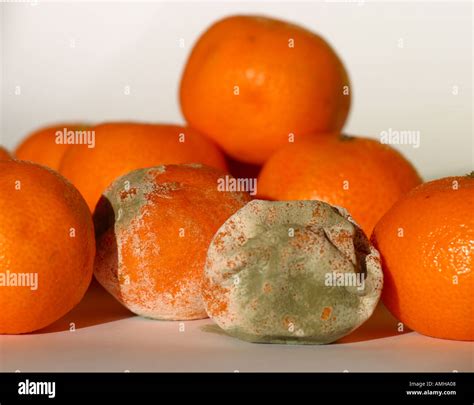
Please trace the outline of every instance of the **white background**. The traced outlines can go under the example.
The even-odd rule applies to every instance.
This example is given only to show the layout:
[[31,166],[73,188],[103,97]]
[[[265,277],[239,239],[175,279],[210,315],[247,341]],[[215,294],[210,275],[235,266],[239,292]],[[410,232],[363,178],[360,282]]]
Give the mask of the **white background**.
[[[421,145],[417,150],[410,145],[397,146],[415,165],[425,179],[464,174],[473,170],[472,85],[472,3],[449,1],[433,2],[329,1],[323,2],[200,2],[56,2],[39,1],[31,3],[1,3],[2,89],[0,142],[12,148],[30,131],[42,125],[66,120],[94,122],[109,120],[136,120],[170,122],[183,122],[177,99],[178,84],[183,67],[192,45],[200,33],[215,20],[230,14],[264,14],[289,20],[301,24],[325,37],[334,47],[345,63],[350,75],[353,91],[353,106],[344,132],[379,138],[381,132],[391,128],[395,130],[417,130],[421,132]],[[21,87],[21,95],[15,95],[16,85]],[[183,49],[179,45],[181,37],[186,45]],[[131,90],[129,95],[124,95],[126,86]]]

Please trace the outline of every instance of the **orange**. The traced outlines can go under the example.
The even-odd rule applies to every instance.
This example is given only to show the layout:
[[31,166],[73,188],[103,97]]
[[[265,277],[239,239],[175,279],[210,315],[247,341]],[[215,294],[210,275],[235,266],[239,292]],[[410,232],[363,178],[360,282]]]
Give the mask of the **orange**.
[[385,279],[385,283],[382,299],[391,313],[410,328],[425,335],[441,338],[460,340],[474,340],[473,298],[474,284],[473,280],[474,256],[474,176],[463,177],[448,177],[420,185],[397,202],[382,218],[375,227],[372,239],[381,254]]
[[76,186],[85,198],[92,212],[101,194],[110,183],[118,177],[134,169],[156,166],[161,164],[184,163],[202,163],[222,169],[226,169],[225,158],[214,143],[192,129],[173,125],[163,125],[132,123],[106,123],[95,127],[95,148],[84,147],[70,148],[66,153],[60,166],[60,172]]
[[69,145],[64,142],[64,132],[77,131],[88,131],[87,127],[81,124],[64,123],[39,129],[26,137],[17,148],[15,152],[17,159],[21,160],[30,161],[58,170],[62,157]]
[[7,150],[1,146],[0,147],[0,160],[10,160],[11,158],[11,156]]
[[43,328],[57,320],[69,311],[81,300],[92,278],[95,250],[93,225],[91,216],[86,204],[77,190],[68,182],[54,171],[32,163],[13,161],[0,161],[0,334],[14,334],[30,332]]
[[135,170],[118,179],[106,190],[97,207],[94,216],[97,234],[97,257],[95,267],[95,277],[109,292],[134,313],[156,319],[178,320],[203,318],[207,317],[201,297],[201,282],[207,250],[213,235],[224,222],[250,199],[246,193],[220,190],[217,184],[224,174],[216,169],[195,164],[187,165],[171,165]]
[[260,197],[278,200],[296,200],[315,199],[346,208],[354,219],[369,236],[375,224],[398,198],[422,181],[413,166],[399,153],[392,148],[372,139],[343,136],[326,135],[292,144],[279,151],[267,161],[260,174],[258,181],[258,193]]
[[[253,200],[228,219],[214,236],[208,250],[203,279],[203,298],[208,315],[228,334],[247,341],[265,343],[323,344],[332,342],[348,334],[359,326],[371,316],[379,300],[383,284],[383,276],[378,252],[370,244],[363,232],[349,220],[347,213],[321,201],[271,201]],[[359,276],[359,282],[344,282],[345,275],[355,280]]]
[[279,148],[287,143],[289,137],[301,138],[323,132],[338,130],[342,128],[348,114],[350,103],[350,86],[347,74],[341,61],[329,44],[319,36],[301,27],[278,20],[257,16],[232,16],[216,22],[199,38],[190,55],[182,77],[180,92],[181,108],[186,119],[191,126],[210,136],[229,154],[235,158],[250,163],[261,164]]

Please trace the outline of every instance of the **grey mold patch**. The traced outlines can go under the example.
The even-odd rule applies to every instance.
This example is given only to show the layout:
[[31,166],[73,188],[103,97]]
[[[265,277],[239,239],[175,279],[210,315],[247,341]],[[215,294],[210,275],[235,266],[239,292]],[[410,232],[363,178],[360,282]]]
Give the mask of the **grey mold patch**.
[[111,205],[115,215],[115,223],[116,231],[129,227],[135,216],[147,203],[147,196],[151,193],[155,191],[156,185],[152,178],[153,172],[164,173],[166,169],[165,166],[158,166],[154,168],[141,169],[135,170],[115,180],[109,188],[105,190],[104,195]]
[[[215,235],[208,251],[205,273],[205,305],[209,316],[230,335],[250,342],[317,344],[330,343],[352,332],[371,316],[380,298],[383,281],[379,255],[356,224],[351,221],[346,211],[319,201],[298,201],[276,202],[254,200],[228,219]],[[365,279],[361,285],[329,285],[327,278],[335,274],[340,276],[349,275],[346,279],[358,280]],[[227,304],[223,306],[215,305],[216,301]]]

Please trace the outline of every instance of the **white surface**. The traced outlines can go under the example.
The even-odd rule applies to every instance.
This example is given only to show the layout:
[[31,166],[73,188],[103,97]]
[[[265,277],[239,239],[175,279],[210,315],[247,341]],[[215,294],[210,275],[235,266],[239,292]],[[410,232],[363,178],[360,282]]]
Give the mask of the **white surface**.
[[[426,337],[414,332],[398,333],[398,322],[381,307],[366,324],[338,343],[322,346],[293,346],[247,343],[215,332],[216,328],[210,320],[178,322],[168,321],[156,321],[134,316],[94,283],[85,298],[78,307],[59,321],[45,330],[31,335],[9,336],[0,336],[0,371],[132,371],[263,371],[374,371],[474,371],[474,343],[450,341]],[[75,323],[76,331],[69,331],[71,322]]]
[[[32,3],[0,2],[3,80],[0,142],[12,148],[30,131],[42,125],[65,120],[95,122],[107,120],[136,120],[182,122],[177,97],[178,85],[183,66],[193,43],[204,29],[216,20],[230,14],[264,14],[299,23],[320,34],[332,44],[347,66],[353,87],[353,106],[344,132],[377,138],[388,129],[421,131],[421,144],[419,148],[408,145],[396,145],[415,165],[426,179],[469,173],[473,168],[472,103],[472,1],[401,2],[336,0],[313,2],[254,1],[250,2],[178,2],[46,2],[38,0]],[[129,86],[130,95],[124,94],[125,86]],[[185,48],[180,48],[180,39],[184,39]],[[22,95],[14,95],[18,85]]]

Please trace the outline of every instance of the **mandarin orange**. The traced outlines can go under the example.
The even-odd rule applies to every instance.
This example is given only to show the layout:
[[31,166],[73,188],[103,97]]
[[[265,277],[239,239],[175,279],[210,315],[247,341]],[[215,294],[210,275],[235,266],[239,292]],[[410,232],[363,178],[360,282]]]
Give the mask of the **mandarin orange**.
[[215,144],[193,129],[172,125],[165,125],[134,123],[106,123],[94,127],[96,143],[94,149],[83,146],[68,149],[60,165],[60,172],[74,184],[83,195],[92,212],[102,193],[109,184],[118,177],[136,169],[156,166],[161,164],[202,163],[225,170],[226,164],[224,156]]
[[397,199],[414,187],[421,183],[421,179],[412,165],[396,150],[373,139],[329,135],[290,144],[273,155],[263,167],[258,180],[258,192],[260,197],[278,200],[296,200],[315,199],[346,208],[354,219],[369,236],[375,224]]
[[474,340],[473,280],[474,258],[474,176],[462,177],[449,177],[422,184],[411,191],[397,202],[382,218],[376,225],[372,238],[373,243],[380,252],[385,276],[385,283],[382,299],[393,315],[413,330],[426,335],[440,338],[460,340]]
[[351,97],[349,80],[343,64],[331,46],[321,37],[299,26],[278,20],[259,16],[231,16],[216,22],[199,38],[190,55],[181,80],[180,97],[183,114],[190,125],[213,138],[226,152],[236,159],[255,164],[262,164],[275,151],[286,144],[289,137],[301,138],[323,132],[341,130],[349,111]]
[[35,331],[52,323],[68,312],[80,301],[89,285],[92,277],[95,248],[94,232],[92,218],[87,206],[80,194],[72,185],[56,172],[36,164],[11,160],[12,161],[0,161],[0,305],[0,334],[15,334]]

